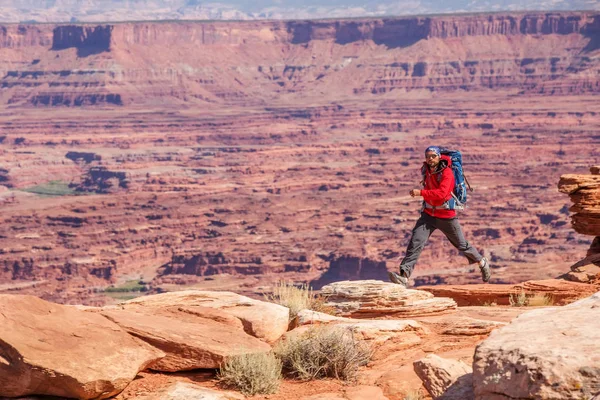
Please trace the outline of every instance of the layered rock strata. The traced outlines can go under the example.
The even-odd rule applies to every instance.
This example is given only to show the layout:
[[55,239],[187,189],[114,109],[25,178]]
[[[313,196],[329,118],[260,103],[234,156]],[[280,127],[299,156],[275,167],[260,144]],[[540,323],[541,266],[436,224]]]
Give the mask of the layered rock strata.
[[574,213],[572,216],[572,226],[580,234],[595,236],[585,258],[571,267],[572,272],[566,275],[567,279],[586,282],[591,281],[600,281],[600,166],[595,166],[590,168],[591,175],[562,175],[559,184],[559,191],[568,194],[573,204],[569,210]]
[[[0,98],[0,103],[14,107],[115,107],[169,102],[175,104],[246,104],[265,105],[284,93],[314,94],[341,81],[348,82],[341,87],[345,95],[364,94],[380,95],[395,90],[453,91],[509,88],[543,95],[583,93],[597,93],[600,89],[597,77],[596,40],[600,27],[598,13],[524,13],[469,16],[308,21],[129,23],[109,25],[43,25],[7,24],[0,27],[0,54],[5,58],[0,64],[0,84],[5,92]],[[493,53],[482,51],[479,44],[482,40],[495,48]],[[524,50],[513,52],[514,42],[521,42]],[[326,48],[328,57],[316,57]],[[247,60],[237,60],[241,53]]]
[[406,289],[393,283],[371,280],[365,281],[343,281],[330,284],[322,288],[321,293],[327,300],[324,306],[336,308],[338,315],[365,318],[379,316],[410,317],[414,316],[433,315],[446,312],[453,312],[456,308],[456,303],[451,298],[436,297],[425,291]]

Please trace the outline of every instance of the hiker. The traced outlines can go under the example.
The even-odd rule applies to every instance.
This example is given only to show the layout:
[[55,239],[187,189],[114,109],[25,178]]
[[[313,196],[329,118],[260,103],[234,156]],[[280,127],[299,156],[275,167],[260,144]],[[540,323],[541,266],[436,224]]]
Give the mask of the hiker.
[[455,186],[455,178],[452,168],[452,159],[447,155],[443,155],[439,146],[429,146],[425,152],[425,161],[422,169],[424,189],[412,189],[409,194],[413,197],[423,197],[423,208],[420,216],[412,232],[412,236],[408,245],[405,256],[400,265],[398,273],[389,271],[389,277],[392,282],[408,288],[408,282],[419,256],[430,236],[437,229],[441,230],[453,245],[466,256],[471,264],[478,263],[483,281],[488,282],[491,275],[489,263],[474,247],[465,240],[461,227],[457,218],[455,209],[458,200],[453,194]]

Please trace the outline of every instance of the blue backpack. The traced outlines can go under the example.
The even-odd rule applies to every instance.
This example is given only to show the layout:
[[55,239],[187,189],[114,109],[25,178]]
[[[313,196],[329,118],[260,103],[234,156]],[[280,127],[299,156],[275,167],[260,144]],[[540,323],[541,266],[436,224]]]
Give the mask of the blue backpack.
[[441,154],[449,156],[452,162],[451,166],[455,180],[455,184],[451,199],[449,201],[451,208],[462,209],[466,208],[467,196],[467,188],[472,192],[473,190],[469,184],[464,174],[463,170],[462,155],[460,151],[441,148]]
[[[440,147],[442,155],[448,156],[451,160],[451,168],[453,172],[455,180],[455,185],[452,194],[452,198],[447,203],[447,209],[458,209],[462,210],[466,208],[467,196],[467,189],[472,192],[474,192],[464,174],[462,164],[462,155],[460,151],[456,150],[451,150],[446,148]],[[441,179],[441,175],[439,175],[439,179]]]

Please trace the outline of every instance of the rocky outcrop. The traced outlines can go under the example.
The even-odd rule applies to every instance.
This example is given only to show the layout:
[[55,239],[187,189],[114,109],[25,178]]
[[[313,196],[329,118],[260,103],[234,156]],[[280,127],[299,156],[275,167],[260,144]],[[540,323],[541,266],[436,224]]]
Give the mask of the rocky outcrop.
[[593,282],[600,281],[600,166],[595,166],[590,168],[591,175],[562,175],[559,184],[559,191],[568,194],[573,204],[569,210],[574,213],[572,216],[572,226],[578,233],[595,236],[595,238],[590,247],[585,258],[571,267],[571,272],[563,276],[567,279],[580,282]]
[[451,298],[435,297],[430,293],[424,291],[407,289],[395,284],[381,281],[368,280],[366,281],[343,281],[330,284],[322,288],[321,293],[326,299],[325,306],[334,308],[339,315],[360,318],[368,318],[380,316],[407,317],[430,315],[454,311],[457,305]]
[[471,306],[497,304],[498,305],[510,305],[510,299],[520,293],[524,294],[528,297],[537,296],[547,296],[553,305],[563,305],[593,294],[598,290],[598,286],[585,283],[571,282],[555,279],[549,279],[541,281],[527,281],[519,284],[509,285],[456,285],[422,286],[418,289],[429,292],[436,296],[440,296],[452,298],[460,306]]
[[106,310],[101,313],[132,335],[141,339],[164,352],[167,356],[147,366],[151,370],[171,372],[199,369],[218,369],[228,356],[266,352],[272,350],[269,345],[245,333],[241,327],[236,329],[226,323],[219,322],[209,318],[198,317],[193,321],[177,319],[177,314],[172,317],[152,314],[158,311],[149,308],[140,312],[135,312],[123,310]]
[[134,379],[138,372],[163,357],[164,353],[129,335],[115,324],[100,315],[80,311],[70,307],[49,303],[35,297],[14,295],[0,295],[0,396],[17,397],[35,394],[83,399],[105,399],[120,393]]
[[[587,235],[600,236],[600,174],[584,175],[570,175],[562,175],[558,186],[560,192],[568,194],[573,204],[569,210],[575,214],[572,217],[573,228],[579,233]],[[592,168],[592,172],[597,171],[598,167]]]
[[414,368],[416,373],[423,382],[423,384],[434,400],[472,400],[474,397],[472,383],[472,367],[459,360],[444,359],[434,354],[431,354],[426,357],[418,360],[413,363]]
[[[147,296],[131,300],[123,304],[124,309],[134,311],[141,308],[147,312],[153,309],[157,311],[166,309],[183,308],[180,313],[185,313],[197,307],[218,309],[240,320],[246,333],[250,335],[268,342],[273,342],[280,338],[287,330],[289,322],[289,309],[279,305],[252,299],[230,292],[217,292],[188,290]],[[200,315],[206,315],[205,311]]]
[[557,399],[588,398],[600,394],[600,369],[598,368],[600,332],[597,328],[598,308],[600,304],[600,292],[590,297],[560,308],[539,309],[521,315],[509,325],[494,331],[487,339],[476,348],[473,366],[473,380],[476,399],[552,398]]

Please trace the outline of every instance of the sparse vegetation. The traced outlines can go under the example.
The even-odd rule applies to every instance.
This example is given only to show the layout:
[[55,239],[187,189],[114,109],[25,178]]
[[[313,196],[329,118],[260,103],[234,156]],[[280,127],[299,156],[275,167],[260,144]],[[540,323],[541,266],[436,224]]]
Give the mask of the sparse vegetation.
[[146,282],[139,280],[130,280],[118,286],[112,286],[107,288],[102,291],[110,297],[122,301],[126,301],[141,296],[143,292],[149,291],[147,285],[146,287]]
[[421,390],[419,389],[420,390],[416,390],[410,391],[405,393],[404,396],[403,400],[422,400],[425,398]]
[[325,306],[325,299],[322,297],[317,295],[313,292],[312,288],[305,284],[298,286],[294,285],[293,283],[281,281],[276,284],[272,294],[268,294],[265,296],[268,301],[284,306],[290,309],[290,318],[292,319],[296,317],[299,311],[303,309],[308,309],[321,312],[329,313],[333,313],[333,309]]
[[526,293],[522,290],[518,290],[517,293],[514,293],[510,294],[509,301],[511,306],[516,307],[523,307],[527,305],[527,297]]
[[482,303],[482,306],[487,307],[493,307],[497,306],[497,302],[493,301],[487,301]]
[[349,330],[332,327],[313,327],[300,336],[283,341],[276,347],[275,352],[282,362],[284,372],[290,376],[302,380],[309,380],[330,377],[347,381],[355,379],[360,367],[368,363],[372,354],[371,348],[365,343],[357,340]]
[[119,286],[112,286],[105,289],[105,292],[112,293],[140,292],[144,292],[148,290],[146,283],[140,280],[130,280]]
[[267,353],[253,353],[229,357],[221,367],[218,374],[219,380],[226,386],[240,391],[245,395],[251,396],[257,394],[271,394],[278,391],[281,379],[282,363],[272,352]]
[[25,192],[37,194],[41,196],[50,197],[64,196],[77,195],[82,195],[70,187],[69,188],[69,183],[62,181],[58,180],[54,180],[46,183],[23,189]]
[[554,304],[554,299],[552,295],[548,294],[536,293],[528,298],[528,302],[527,305],[532,307],[541,306],[550,306]]
[[526,294],[524,290],[519,290],[518,292],[510,295],[509,301],[511,306],[518,307],[523,307],[528,306],[532,307],[543,306],[549,306],[554,304],[554,297],[550,294],[541,294],[543,293]]

